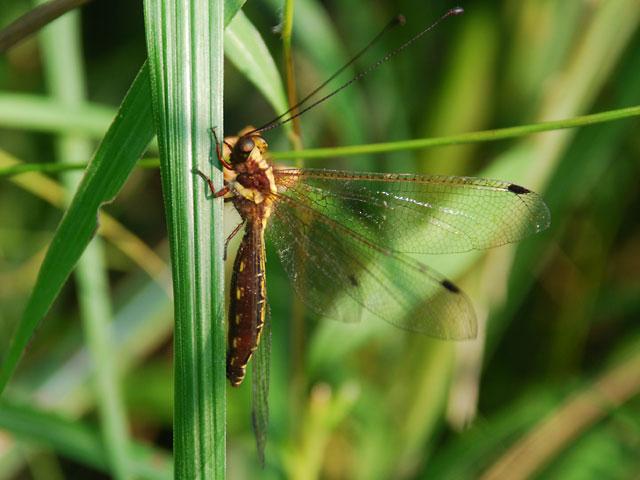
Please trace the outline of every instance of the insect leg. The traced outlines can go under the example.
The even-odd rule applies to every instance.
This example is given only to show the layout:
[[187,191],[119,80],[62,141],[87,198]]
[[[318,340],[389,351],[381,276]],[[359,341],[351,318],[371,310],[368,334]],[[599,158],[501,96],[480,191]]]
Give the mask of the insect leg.
[[207,183],[211,192],[215,198],[226,195],[230,190],[229,186],[225,186],[221,189],[217,191],[216,190],[211,179],[208,176],[198,169],[196,169],[196,173],[204,179]]
[[230,190],[229,186],[225,186],[220,190],[218,191],[213,193],[215,198],[217,198],[226,195]]
[[230,242],[245,224],[245,223],[244,219],[243,221],[239,223],[227,238],[225,241],[224,248],[223,260],[227,260],[227,255],[228,245]]
[[[233,169],[230,163],[224,159],[221,148],[221,144],[219,141],[216,131],[216,127],[211,127],[211,131],[213,135],[216,148],[216,156],[219,161],[224,167],[228,169]],[[225,142],[224,143],[231,148],[231,146]]]

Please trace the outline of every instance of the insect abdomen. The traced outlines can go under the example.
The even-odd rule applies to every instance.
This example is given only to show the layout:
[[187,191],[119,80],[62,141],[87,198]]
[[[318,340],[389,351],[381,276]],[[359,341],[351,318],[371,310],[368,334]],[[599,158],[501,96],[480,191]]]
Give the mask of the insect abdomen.
[[258,345],[265,318],[266,306],[265,255],[263,230],[259,223],[247,223],[247,227],[235,259],[230,289],[231,297],[229,311],[227,367],[227,376],[232,386],[239,386],[245,376],[247,363]]

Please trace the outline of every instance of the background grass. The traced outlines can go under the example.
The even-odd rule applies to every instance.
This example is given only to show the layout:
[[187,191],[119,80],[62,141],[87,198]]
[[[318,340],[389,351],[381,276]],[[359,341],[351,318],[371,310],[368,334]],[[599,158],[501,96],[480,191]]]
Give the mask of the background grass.
[[[639,340],[640,288],[638,120],[630,119],[569,130],[525,135],[496,142],[305,160],[305,165],[365,170],[439,173],[496,177],[522,184],[543,194],[552,212],[552,229],[518,245],[478,253],[424,259],[442,272],[459,279],[475,305],[484,332],[477,342],[458,344],[437,341],[398,331],[380,321],[351,325],[306,319],[303,340],[291,334],[291,289],[274,255],[269,252],[269,292],[273,323],[271,425],[264,472],[259,470],[250,425],[249,386],[228,391],[227,475],[231,478],[527,478],[633,478],[640,474]],[[557,2],[552,0],[480,1],[464,4],[466,15],[450,20],[391,63],[301,119],[304,147],[327,147],[443,136],[567,118],[640,104],[640,66],[637,4],[630,0]],[[172,436],[172,305],[169,297],[166,264],[146,261],[152,254],[170,261],[158,170],[137,169],[116,199],[103,209],[133,234],[106,236],[105,255],[113,314],[109,327],[113,351],[110,360],[123,376],[120,387],[132,439],[126,453],[130,473],[147,478],[169,477]],[[109,429],[95,393],[88,343],[80,329],[79,283],[68,282],[35,334],[0,404],[0,426],[7,436],[0,446],[0,478],[91,477],[116,470],[100,434]],[[96,1],[81,12],[82,42],[88,94],[73,107],[50,94],[46,66],[50,60],[33,38],[0,59],[0,165],[56,161],[56,134],[79,136],[93,143],[100,138],[146,56],[142,6],[129,1]],[[358,64],[363,67],[452,6],[449,2],[296,0],[291,41],[300,97],[323,80],[399,11],[407,16],[407,26],[392,33]],[[60,211],[40,199],[53,191],[34,173],[0,180],[0,351],[4,353],[34,287],[43,255],[60,220]],[[268,58],[257,64],[237,61],[243,44],[234,44],[226,53],[235,57],[226,64],[224,123],[227,134],[271,119],[282,98]],[[254,32],[259,33],[282,73],[282,39],[272,31],[280,22],[280,1],[247,2],[235,33],[259,46]],[[11,1],[0,13],[0,27],[31,7],[31,1]],[[287,131],[271,131],[268,140],[274,151],[289,150]],[[291,356],[302,347],[304,354],[293,388]],[[251,84],[259,67],[270,77],[260,90]],[[143,247],[126,249],[134,240]]]

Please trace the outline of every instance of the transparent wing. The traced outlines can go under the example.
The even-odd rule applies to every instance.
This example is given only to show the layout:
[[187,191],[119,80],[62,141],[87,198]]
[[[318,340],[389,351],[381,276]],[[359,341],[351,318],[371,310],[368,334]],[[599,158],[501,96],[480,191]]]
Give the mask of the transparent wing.
[[310,309],[318,314],[345,321],[357,321],[365,310],[401,328],[447,339],[463,339],[476,337],[476,323],[474,313],[466,296],[453,284],[423,264],[405,255],[386,248],[364,236],[351,226],[359,220],[333,212],[331,216],[317,210],[320,205],[307,196],[295,195],[296,189],[277,195],[267,231],[297,292]]
[[[274,174],[281,195],[304,202],[374,243],[389,245],[395,250],[410,253],[453,253],[492,247],[514,242],[548,227],[550,217],[549,210],[539,195],[515,184],[501,181],[467,177],[431,176],[404,174],[359,173],[342,171],[303,169],[275,169]],[[420,226],[420,235],[412,234],[416,226]]]
[[252,358],[252,422],[254,433],[256,440],[256,445],[260,464],[264,467],[265,457],[264,453],[267,440],[269,416],[268,395],[269,391],[270,373],[271,331],[270,309],[267,307],[264,324],[260,342],[257,349]]

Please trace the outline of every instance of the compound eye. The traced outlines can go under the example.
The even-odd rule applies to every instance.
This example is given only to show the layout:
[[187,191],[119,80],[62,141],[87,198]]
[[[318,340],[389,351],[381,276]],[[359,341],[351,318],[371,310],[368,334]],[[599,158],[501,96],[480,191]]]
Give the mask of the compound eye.
[[250,137],[246,136],[239,139],[238,142],[237,147],[239,151],[245,155],[247,155],[254,149],[255,145],[254,140]]

